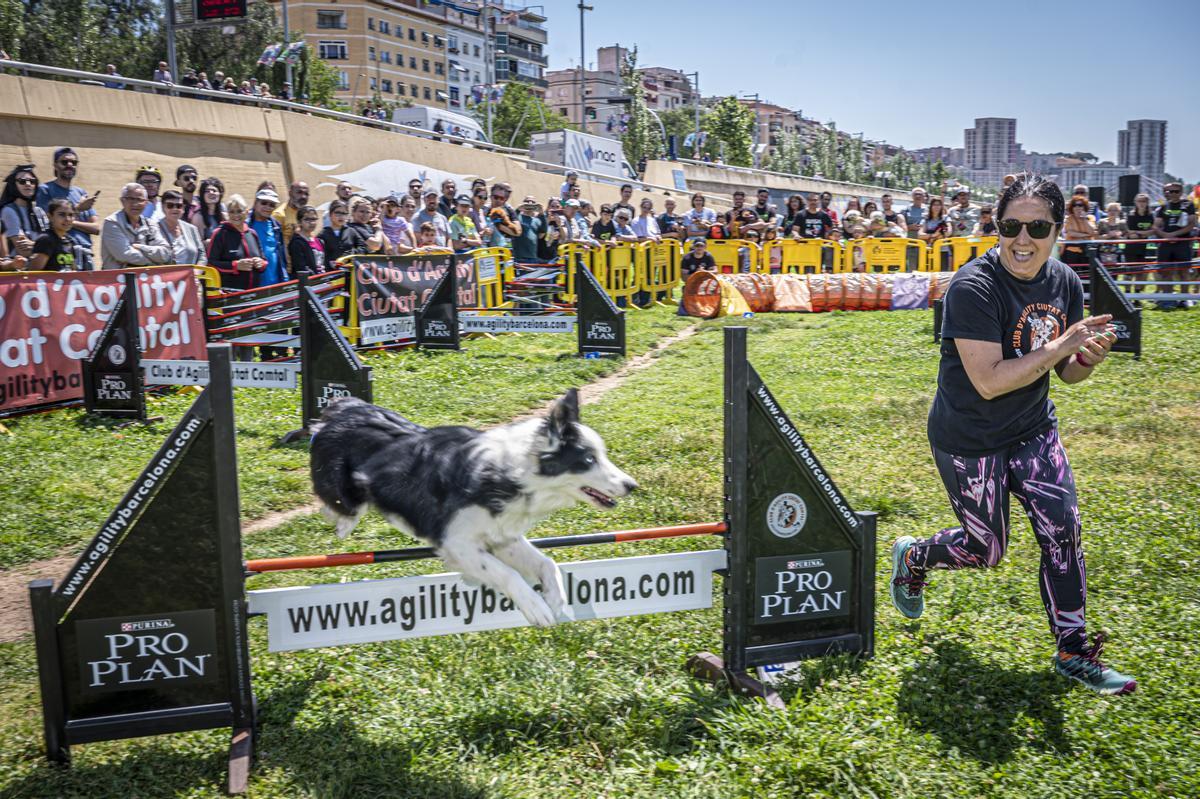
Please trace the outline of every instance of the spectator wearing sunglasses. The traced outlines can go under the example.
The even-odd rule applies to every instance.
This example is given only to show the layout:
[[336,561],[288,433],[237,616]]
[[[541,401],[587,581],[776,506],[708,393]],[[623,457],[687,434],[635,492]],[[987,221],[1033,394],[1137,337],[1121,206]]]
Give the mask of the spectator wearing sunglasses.
[[39,237],[49,232],[51,227],[48,215],[35,204],[38,182],[33,164],[23,164],[14,168],[5,179],[3,192],[0,196],[0,228],[10,252],[28,259],[32,254],[34,244]]
[[[1197,213],[1194,203],[1182,195],[1182,183],[1172,182],[1163,186],[1165,200],[1155,211],[1154,232],[1158,238],[1179,240],[1159,243],[1157,250],[1157,261],[1161,264],[1175,264],[1169,268],[1159,270],[1167,280],[1185,281],[1192,272],[1190,265],[1180,262],[1190,262],[1192,258],[1193,241],[1184,240],[1191,237]],[[1173,293],[1174,286],[1162,286],[1166,293]],[[1179,286],[1181,292],[1187,294],[1189,286]],[[1164,304],[1159,307],[1176,307]]]
[[188,204],[182,192],[172,190],[164,193],[162,199],[163,217],[158,224],[160,230],[172,251],[171,263],[178,264],[205,265],[206,255],[203,239],[196,227],[183,219]]
[[1104,635],[1088,641],[1085,617],[1086,577],[1076,485],[1058,432],[1055,408],[1048,395],[1052,370],[1065,383],[1078,383],[1094,375],[1117,338],[1109,315],[1084,318],[1082,281],[1069,267],[1051,257],[1055,234],[1064,221],[1064,199],[1058,186],[1037,176],[1022,175],[1002,193],[997,206],[999,244],[955,273],[944,298],[941,355],[936,392],[928,422],[928,435],[935,463],[960,525],[921,540],[905,535],[893,544],[890,594],[894,607],[911,620],[923,615],[927,578],[936,570],[996,567],[1008,545],[1010,492],[1022,504],[1042,552],[1039,583],[1056,651],[1051,664],[1056,673],[1101,694],[1125,694],[1136,689],[1136,681],[1099,661]]
[[280,224],[273,216],[281,201],[277,193],[270,189],[262,189],[256,195],[248,225],[256,234],[261,247],[261,257],[266,261],[266,265],[260,276],[260,285],[271,285],[285,282],[290,279],[288,269],[283,232]]
[[145,188],[147,200],[143,214],[150,222],[156,223],[162,218],[162,211],[159,198],[162,180],[161,172],[155,167],[147,165],[139,168],[135,175],[135,181]]
[[521,229],[516,212],[507,202],[512,190],[508,183],[498,183],[492,186],[490,194],[490,205],[486,211],[487,223],[492,229],[492,235],[488,245],[495,247],[510,247],[512,238],[520,235]]
[[69,235],[75,243],[84,248],[88,264],[75,264],[78,270],[91,270],[92,237],[100,234],[100,226],[93,208],[96,196],[89,196],[83,188],[73,184],[79,165],[79,157],[71,147],[62,147],[55,151],[53,158],[54,180],[43,183],[37,188],[36,205],[49,213],[49,203],[56,199],[70,200],[75,211],[75,219]]
[[1095,226],[1089,214],[1089,202],[1085,196],[1073,195],[1067,207],[1067,216],[1063,229],[1062,261],[1073,266],[1082,266],[1088,263],[1085,245],[1076,243],[1096,239],[1097,233]]
[[159,265],[171,263],[172,249],[163,237],[158,226],[145,217],[144,210],[148,202],[145,187],[139,183],[128,183],[122,188],[120,196],[121,208],[103,221],[101,232],[101,268],[106,270],[136,266]]

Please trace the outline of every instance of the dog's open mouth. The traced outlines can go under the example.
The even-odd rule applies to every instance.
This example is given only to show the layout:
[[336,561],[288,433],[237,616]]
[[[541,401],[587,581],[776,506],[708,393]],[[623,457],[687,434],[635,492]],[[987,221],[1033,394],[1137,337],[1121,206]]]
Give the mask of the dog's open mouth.
[[610,496],[598,490],[585,486],[581,490],[586,495],[599,507],[604,508],[612,508],[617,506],[617,501]]

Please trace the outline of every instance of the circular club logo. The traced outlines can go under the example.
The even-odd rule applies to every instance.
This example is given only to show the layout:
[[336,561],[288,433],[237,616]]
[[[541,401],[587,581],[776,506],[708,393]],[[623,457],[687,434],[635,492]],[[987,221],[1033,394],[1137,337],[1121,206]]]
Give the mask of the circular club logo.
[[115,366],[120,366],[124,364],[126,360],[126,352],[124,347],[119,344],[114,344],[109,347],[107,355],[111,363]]
[[770,504],[767,511],[767,526],[774,535],[781,538],[790,538],[796,536],[803,528],[807,519],[807,508],[804,502],[798,495],[791,493],[783,493],[775,497]]

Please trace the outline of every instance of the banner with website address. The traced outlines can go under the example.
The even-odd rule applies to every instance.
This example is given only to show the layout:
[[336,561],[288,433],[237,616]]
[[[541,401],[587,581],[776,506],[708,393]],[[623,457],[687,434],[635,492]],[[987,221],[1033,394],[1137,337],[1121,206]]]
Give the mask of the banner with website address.
[[445,270],[453,265],[456,270],[457,302],[460,307],[477,306],[478,284],[471,256],[443,253],[396,256],[355,256],[351,265],[353,297],[360,332],[359,343],[366,344],[415,338],[414,315],[433,291]]
[[89,354],[121,292],[120,275],[127,272],[136,273],[140,337],[144,356],[154,359],[204,359],[205,333],[199,284],[191,267],[182,267],[59,273],[40,272],[0,274],[0,416],[38,406],[80,400],[83,396],[80,361]]
[[[284,651],[520,627],[529,624],[506,596],[486,586],[465,584],[456,572],[408,577],[252,591],[248,593],[250,614],[267,614],[269,651]],[[712,572],[726,567],[726,553],[720,549],[569,563],[561,565],[567,605],[567,620],[610,618],[712,607]]]

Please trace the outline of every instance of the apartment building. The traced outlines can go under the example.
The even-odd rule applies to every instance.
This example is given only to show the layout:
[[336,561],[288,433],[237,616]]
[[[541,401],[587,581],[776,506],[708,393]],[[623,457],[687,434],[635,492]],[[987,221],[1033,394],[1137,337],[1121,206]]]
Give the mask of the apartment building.
[[320,2],[290,0],[288,4],[290,27],[301,32],[315,53],[337,71],[340,79],[337,97],[357,107],[362,101],[377,98],[387,101],[410,101],[415,104],[446,107],[449,99],[447,75],[448,70],[446,25],[443,10],[439,6],[437,13],[426,9],[416,0],[410,4],[385,0],[343,0]]
[[1167,133],[1167,121],[1143,119],[1128,121],[1126,130],[1118,131],[1118,164],[1132,167],[1134,171],[1160,184],[1164,180],[1165,166],[1165,153]]

